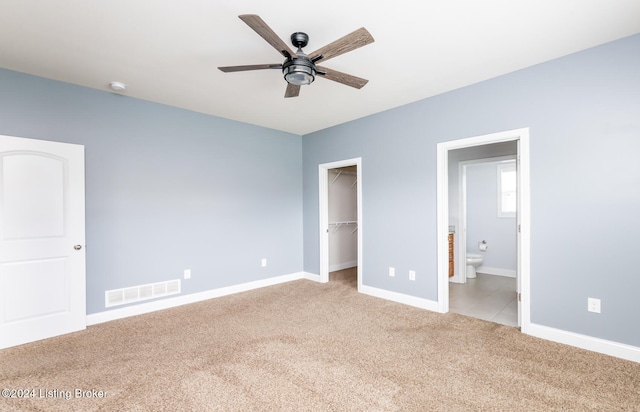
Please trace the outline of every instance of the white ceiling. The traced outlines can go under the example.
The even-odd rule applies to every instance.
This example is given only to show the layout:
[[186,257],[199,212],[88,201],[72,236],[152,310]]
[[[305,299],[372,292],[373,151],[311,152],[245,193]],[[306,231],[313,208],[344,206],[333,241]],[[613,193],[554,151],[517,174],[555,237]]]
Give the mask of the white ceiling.
[[[127,84],[126,95],[301,135],[419,100],[640,32],[640,0],[404,0],[386,1],[330,0],[305,2],[250,0],[0,0],[0,67],[107,91],[109,82],[120,81]],[[291,32],[304,31],[311,37],[305,52],[309,53],[363,26],[374,36],[374,43],[320,64],[330,68],[368,79],[369,83],[359,90],[321,78],[308,86],[303,86],[299,97],[284,99],[285,82],[278,70],[223,73],[216,67],[248,64],[283,63],[281,55],[238,18],[239,14],[258,14],[288,45]]]

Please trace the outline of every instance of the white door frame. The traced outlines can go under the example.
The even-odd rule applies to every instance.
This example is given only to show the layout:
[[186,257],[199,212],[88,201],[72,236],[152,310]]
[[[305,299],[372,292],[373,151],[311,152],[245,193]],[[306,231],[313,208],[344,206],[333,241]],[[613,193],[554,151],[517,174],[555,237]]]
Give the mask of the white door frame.
[[525,128],[440,143],[437,146],[437,230],[438,240],[437,244],[438,262],[438,311],[445,313],[449,311],[448,243],[449,209],[448,155],[450,150],[510,141],[518,141],[518,180],[517,184],[519,204],[518,217],[519,232],[518,251],[518,261],[519,297],[518,314],[522,332],[527,333],[530,328],[530,199],[529,128]]
[[329,256],[328,215],[329,211],[328,200],[328,171],[332,169],[351,166],[356,166],[357,172],[357,181],[356,185],[357,201],[357,263],[358,267],[357,274],[357,283],[358,291],[361,291],[362,281],[362,226],[362,158],[353,158],[345,160],[328,163],[320,164],[318,169],[319,183],[319,218],[320,274],[320,282],[325,283],[329,281]]

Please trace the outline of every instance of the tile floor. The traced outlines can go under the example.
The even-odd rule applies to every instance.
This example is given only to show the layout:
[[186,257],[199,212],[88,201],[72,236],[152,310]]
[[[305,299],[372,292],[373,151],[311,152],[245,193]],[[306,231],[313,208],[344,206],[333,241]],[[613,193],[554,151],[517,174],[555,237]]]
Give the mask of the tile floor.
[[517,327],[516,278],[483,274],[478,273],[476,279],[468,279],[466,284],[449,283],[449,308],[451,312],[482,319],[505,325]]

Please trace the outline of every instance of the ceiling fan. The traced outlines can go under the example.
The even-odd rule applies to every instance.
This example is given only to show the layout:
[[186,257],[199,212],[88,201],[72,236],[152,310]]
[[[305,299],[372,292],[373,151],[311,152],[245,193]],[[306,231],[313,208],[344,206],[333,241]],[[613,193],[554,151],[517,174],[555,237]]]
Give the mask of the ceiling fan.
[[296,53],[292,51],[258,15],[246,14],[238,17],[262,37],[286,59],[282,63],[218,67],[222,72],[230,72],[267,69],[281,69],[287,84],[285,98],[299,96],[300,86],[311,84],[315,79],[316,75],[359,89],[366,84],[368,80],[320,66],[316,66],[316,62],[327,60],[374,42],[373,36],[363,27],[307,55],[301,50],[307,45],[309,37],[306,33],[296,32],[291,35],[291,42],[297,49]]

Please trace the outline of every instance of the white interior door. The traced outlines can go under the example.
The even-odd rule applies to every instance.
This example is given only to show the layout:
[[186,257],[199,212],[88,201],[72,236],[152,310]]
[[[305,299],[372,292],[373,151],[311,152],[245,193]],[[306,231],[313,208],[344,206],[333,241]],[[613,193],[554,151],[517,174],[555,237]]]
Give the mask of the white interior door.
[[86,325],[84,174],[84,146],[4,136],[0,136],[0,349],[83,329]]

